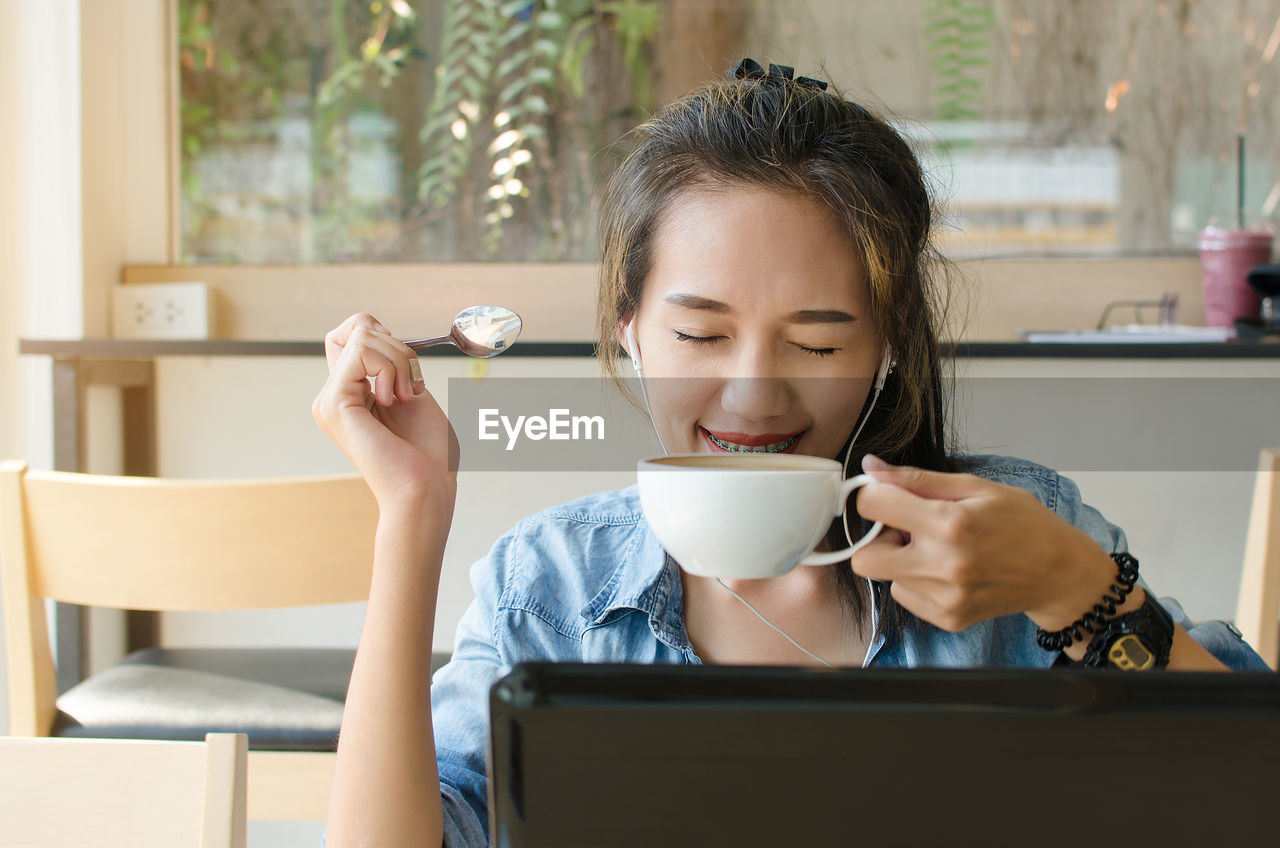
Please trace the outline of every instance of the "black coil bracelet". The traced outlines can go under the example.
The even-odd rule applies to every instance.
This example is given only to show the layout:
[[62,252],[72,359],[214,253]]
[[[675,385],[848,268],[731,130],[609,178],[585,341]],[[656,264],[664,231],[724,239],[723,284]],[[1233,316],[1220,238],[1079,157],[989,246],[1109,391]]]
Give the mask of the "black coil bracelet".
[[1092,634],[1098,631],[1116,612],[1118,607],[1135,586],[1138,578],[1138,561],[1126,552],[1118,552],[1110,555],[1119,568],[1116,580],[1110,588],[1110,594],[1104,594],[1102,600],[1075,622],[1059,631],[1050,632],[1043,629],[1037,631],[1037,642],[1042,649],[1055,652],[1060,651],[1083,639],[1082,631]]

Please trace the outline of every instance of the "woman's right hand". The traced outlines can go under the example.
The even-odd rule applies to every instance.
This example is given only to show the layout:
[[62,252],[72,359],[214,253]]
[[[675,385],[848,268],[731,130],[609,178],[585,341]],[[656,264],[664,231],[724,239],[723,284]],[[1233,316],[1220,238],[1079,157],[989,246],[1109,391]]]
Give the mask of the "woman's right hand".
[[416,353],[391,335],[371,314],[355,314],[325,336],[325,345],[329,376],[311,408],[318,425],[346,454],[369,485],[381,507],[413,505],[445,498],[452,510],[459,453],[458,439],[445,414],[425,387]]

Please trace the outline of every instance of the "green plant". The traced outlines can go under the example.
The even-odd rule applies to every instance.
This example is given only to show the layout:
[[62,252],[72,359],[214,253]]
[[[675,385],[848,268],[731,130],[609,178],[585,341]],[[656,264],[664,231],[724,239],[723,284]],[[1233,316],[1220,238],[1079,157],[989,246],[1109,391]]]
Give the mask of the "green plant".
[[446,6],[440,60],[435,73],[435,93],[420,136],[428,154],[418,176],[419,198],[438,209],[445,207],[457,191],[457,184],[465,172],[474,144],[483,101],[494,66],[495,49],[493,43],[500,26],[499,0],[467,0],[467,2],[449,2]]
[[[312,116],[312,170],[314,186],[313,212],[316,217],[315,240],[332,256],[353,255],[359,248],[352,225],[366,217],[358,206],[351,202],[346,179],[351,154],[350,119],[372,85],[386,90],[396,80],[410,62],[422,58],[423,54],[415,45],[417,15],[405,0],[374,0],[367,4],[367,19],[353,22],[348,0],[332,0],[329,12],[329,35],[335,61],[334,69],[316,88]],[[358,49],[353,52],[349,46],[348,32],[364,31]]]
[[[252,257],[259,260],[328,261],[397,256],[479,259],[489,255],[547,259],[590,251],[591,217],[580,213],[593,187],[593,170],[608,170],[610,158],[595,155],[625,131],[651,102],[648,51],[661,20],[659,0],[177,0],[181,54],[184,241],[202,258]],[[226,157],[277,170],[262,176],[271,190],[263,195],[244,184],[244,170],[206,190],[197,178],[205,170],[220,174]],[[379,168],[396,159],[404,165],[398,192],[385,193],[386,171],[361,171],[370,163]],[[375,191],[365,191],[358,175],[374,173]],[[299,179],[292,167],[302,156],[307,170]]]
[[935,117],[940,120],[977,120],[980,116],[978,108],[982,100],[980,70],[990,64],[991,40],[994,18],[991,0],[934,0],[925,9],[925,35],[933,81]]
[[635,100],[650,103],[644,51],[656,35],[662,11],[654,0],[448,0],[434,94],[420,137],[424,147],[424,163],[418,173],[418,196],[426,208],[437,213],[456,204],[476,213],[485,225],[484,248],[491,256],[499,250],[505,222],[516,214],[515,198],[531,198],[533,182],[549,186],[557,153],[550,135],[557,133],[556,114],[572,100],[581,100],[588,94],[585,81],[588,56],[606,31],[616,39],[629,72]]
[[[183,3],[178,6],[178,41],[180,66],[185,74],[212,73],[222,72],[233,77],[239,70],[239,64],[231,53],[218,50],[208,7],[203,3]],[[180,97],[179,116],[181,131],[181,153],[184,163],[192,162],[217,135],[213,108],[208,102],[192,97]],[[182,175],[184,190],[190,193],[199,192],[198,178],[194,170],[184,167]]]
[[612,18],[611,27],[615,34],[622,50],[639,106],[642,110],[651,111],[654,107],[652,90],[648,80],[645,49],[656,37],[662,22],[661,9],[656,3],[645,0],[613,0],[600,4],[601,11]]
[[569,22],[559,0],[472,0],[450,4],[447,11],[445,48],[437,74],[437,89],[421,135],[429,154],[419,175],[419,196],[438,210],[446,206],[457,194],[477,146],[484,144],[488,167],[483,191],[488,252],[496,251],[503,221],[515,214],[509,198],[530,194],[522,178],[539,152],[545,155],[546,121],[550,111],[558,59]]
[[[224,0],[179,0],[177,7],[177,30],[179,73],[180,172],[184,242],[187,235],[201,233],[207,224],[217,225],[219,214],[210,207],[197,165],[199,159],[214,148],[223,145],[250,144],[258,139],[255,119],[280,112],[282,95],[298,75],[298,63],[290,60],[281,34],[288,28],[281,23],[263,27],[261,14],[252,14],[253,30],[238,16],[227,16]],[[258,0],[243,0],[251,13],[259,12]],[[245,32],[254,32],[252,48],[245,45]],[[221,261],[232,261],[238,254],[228,253],[217,256]]]

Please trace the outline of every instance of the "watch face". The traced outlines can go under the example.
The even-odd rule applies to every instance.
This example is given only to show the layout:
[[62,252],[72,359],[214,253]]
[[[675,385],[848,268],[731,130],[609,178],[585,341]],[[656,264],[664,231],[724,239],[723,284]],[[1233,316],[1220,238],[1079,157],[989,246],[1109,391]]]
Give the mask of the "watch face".
[[1144,671],[1154,666],[1156,659],[1135,634],[1126,634],[1113,643],[1108,650],[1108,659],[1111,664],[1123,670]]

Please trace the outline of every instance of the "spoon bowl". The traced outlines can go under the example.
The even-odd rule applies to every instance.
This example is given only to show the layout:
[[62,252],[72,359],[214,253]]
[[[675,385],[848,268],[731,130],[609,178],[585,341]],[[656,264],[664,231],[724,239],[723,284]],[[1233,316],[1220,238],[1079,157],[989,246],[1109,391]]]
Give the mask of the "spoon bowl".
[[522,327],[521,317],[510,309],[494,306],[474,306],[463,310],[457,314],[447,335],[429,338],[405,341],[406,345],[415,351],[443,344],[451,344],[467,355],[478,358],[489,358],[503,353],[516,342]]

